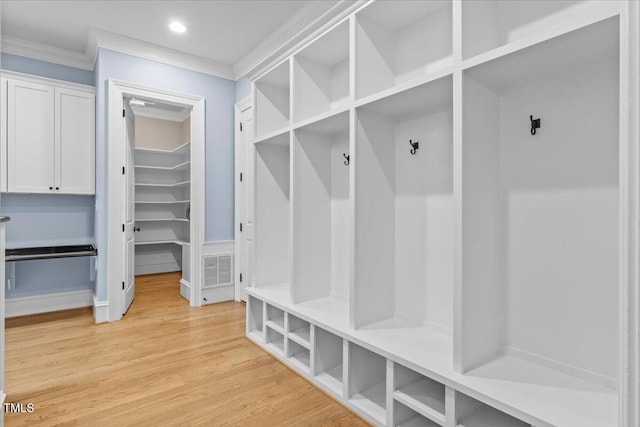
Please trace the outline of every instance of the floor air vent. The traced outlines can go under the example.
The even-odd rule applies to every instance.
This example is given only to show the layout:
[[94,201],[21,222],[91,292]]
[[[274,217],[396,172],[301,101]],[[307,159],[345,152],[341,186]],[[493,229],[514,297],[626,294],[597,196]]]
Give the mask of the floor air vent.
[[203,257],[204,261],[204,286],[207,287],[229,285],[233,283],[232,276],[232,254],[221,254],[219,255],[208,255]]

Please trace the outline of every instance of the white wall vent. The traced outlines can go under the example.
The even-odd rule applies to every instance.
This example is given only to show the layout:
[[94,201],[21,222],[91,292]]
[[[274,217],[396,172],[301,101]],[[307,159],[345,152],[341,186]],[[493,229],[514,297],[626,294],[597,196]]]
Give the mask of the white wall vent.
[[209,255],[203,256],[204,282],[204,287],[224,286],[233,284],[232,261],[232,254],[217,254],[215,255]]

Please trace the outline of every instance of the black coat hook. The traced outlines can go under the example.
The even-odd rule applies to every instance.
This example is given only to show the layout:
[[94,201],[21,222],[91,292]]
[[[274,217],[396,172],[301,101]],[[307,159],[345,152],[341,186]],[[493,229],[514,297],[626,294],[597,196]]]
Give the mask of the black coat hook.
[[530,115],[531,127],[531,135],[536,135],[536,129],[540,128],[541,126],[541,118],[535,119],[534,120],[532,115]]
[[410,144],[412,148],[411,147],[410,153],[411,155],[415,155],[416,154],[416,150],[419,149],[419,143],[418,141],[414,142],[411,140],[410,139],[409,144]]
[[345,158],[344,165],[347,165],[347,167],[350,163],[350,155],[348,155],[345,153],[343,153],[343,157]]

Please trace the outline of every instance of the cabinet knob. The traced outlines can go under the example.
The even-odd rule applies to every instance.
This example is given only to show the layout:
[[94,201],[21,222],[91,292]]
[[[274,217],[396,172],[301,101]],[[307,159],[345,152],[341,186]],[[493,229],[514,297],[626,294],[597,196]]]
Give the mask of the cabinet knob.
[[54,189],[58,190],[61,188],[57,187]]
[[49,190],[53,190],[53,187],[49,187]]

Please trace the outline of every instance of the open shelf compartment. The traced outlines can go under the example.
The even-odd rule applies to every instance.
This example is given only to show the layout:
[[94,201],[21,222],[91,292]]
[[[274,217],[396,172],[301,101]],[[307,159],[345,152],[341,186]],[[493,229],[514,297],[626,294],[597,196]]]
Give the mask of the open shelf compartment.
[[610,16],[618,12],[621,2],[611,1],[578,0],[568,1],[523,1],[501,0],[462,1],[462,27],[463,59],[467,59],[506,45],[513,44],[541,34],[548,30],[562,31],[563,28],[569,29],[579,27],[582,22],[594,22],[601,18]]
[[296,130],[294,134],[293,151],[293,234],[292,297],[294,303],[326,298],[347,301],[349,277],[349,166],[345,165],[345,157],[349,152],[349,112],[345,112]]
[[285,345],[285,338],[283,334],[272,328],[267,324],[265,330],[266,335],[265,338],[265,342],[270,349],[280,356],[284,357]]
[[359,99],[410,80],[418,78],[452,65],[452,4],[451,0],[439,1],[380,1],[370,4],[357,15],[356,79],[357,95]]
[[393,327],[394,322],[401,326],[424,326],[445,334],[451,330],[453,321],[453,157],[452,78],[448,76],[357,108],[356,148],[354,158],[356,190],[355,199],[355,254],[354,313],[355,327],[360,328],[388,320],[384,327]]
[[355,406],[383,425],[386,423],[386,359],[379,355],[356,344],[349,342],[349,382],[348,386],[349,394],[349,401]]
[[302,319],[291,314],[288,314],[288,337],[309,350],[311,347],[311,328],[310,323]]
[[461,393],[456,392],[455,405],[455,427],[532,427],[531,425],[502,412]]
[[256,136],[258,138],[276,131],[287,127],[290,123],[290,80],[289,61],[285,61],[263,76],[256,80],[254,98],[255,102]]
[[289,145],[289,132],[279,137],[256,144],[255,187],[255,287],[273,286],[288,287],[289,279],[290,202]]
[[264,342],[264,302],[252,296],[248,296],[247,305],[247,333],[259,341]]
[[343,396],[343,350],[344,342],[342,338],[327,331],[319,327],[315,327],[315,342],[313,347],[315,354],[315,371],[314,375],[317,381],[321,383],[326,387],[339,396]]
[[288,354],[288,358],[294,366],[306,373],[309,374],[310,370],[310,350],[304,347],[295,341],[289,339],[287,349]]
[[284,311],[276,307],[266,303],[267,314],[266,319],[268,326],[277,331],[284,334],[285,330],[285,315]]
[[394,409],[393,407],[394,415],[393,426],[400,427],[435,427],[442,426],[445,424],[440,424],[435,422],[415,411],[409,407],[397,401],[394,401]]
[[[574,393],[547,393],[547,398],[563,409],[593,414],[592,419],[600,419],[609,408],[604,402],[617,392],[619,372],[619,303],[616,288],[619,281],[619,94],[618,17],[614,17],[514,54],[467,69],[463,74],[462,209],[462,265],[459,330],[458,359],[463,373],[482,378],[493,378],[517,388],[528,383],[533,391],[543,385],[551,389],[571,389]],[[530,118],[541,118],[541,126],[533,136]],[[585,403],[602,400],[602,406]]]
[[395,364],[394,369],[394,389],[393,396],[395,400],[410,408],[423,416],[440,425],[445,425],[445,386],[442,384],[418,373],[399,364]]
[[303,50],[294,57],[293,68],[293,107],[294,124],[322,113],[340,108],[350,100],[349,73],[349,22],[345,21]]

